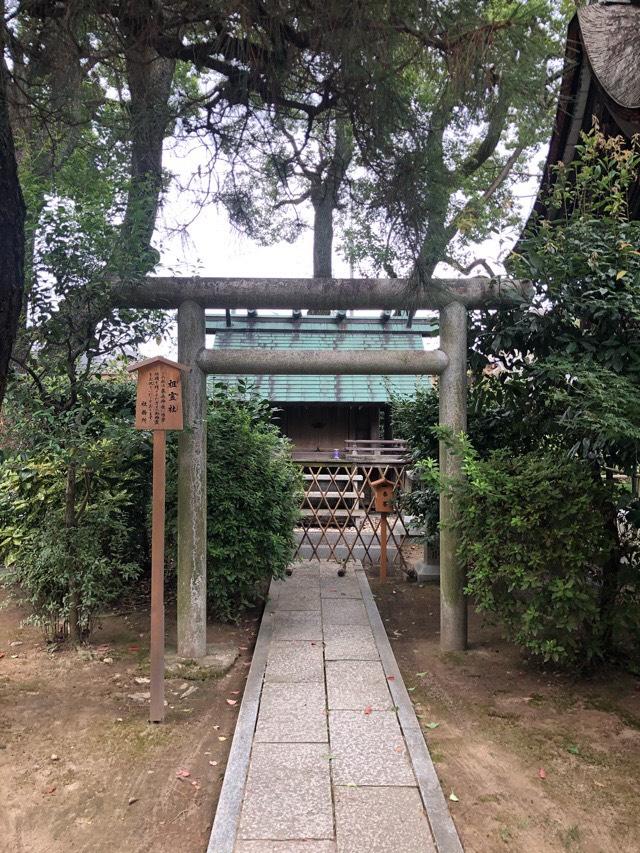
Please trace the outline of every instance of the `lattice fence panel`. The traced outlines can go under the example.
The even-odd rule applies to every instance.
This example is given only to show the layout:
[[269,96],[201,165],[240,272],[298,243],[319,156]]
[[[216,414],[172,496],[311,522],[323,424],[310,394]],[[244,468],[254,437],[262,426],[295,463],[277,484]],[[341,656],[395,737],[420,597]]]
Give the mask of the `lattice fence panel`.
[[[356,462],[343,461],[301,462],[305,484],[301,523],[298,529],[298,544],[296,557],[300,559],[360,559],[367,564],[378,565],[380,556],[380,514],[376,513],[372,483],[383,476],[395,484],[398,490],[404,489],[406,482],[406,464],[400,463],[365,462],[360,460]],[[392,512],[387,515],[389,566],[407,569],[402,549],[408,534],[401,513]]]

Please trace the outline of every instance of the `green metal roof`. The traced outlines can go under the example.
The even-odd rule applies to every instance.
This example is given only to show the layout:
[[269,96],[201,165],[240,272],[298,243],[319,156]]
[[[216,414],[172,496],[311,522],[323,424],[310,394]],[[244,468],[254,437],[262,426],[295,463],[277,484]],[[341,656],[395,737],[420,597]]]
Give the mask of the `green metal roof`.
[[[260,316],[254,317],[233,315],[229,326],[224,316],[208,315],[206,322],[207,334],[215,334],[214,348],[234,348],[263,347],[267,349],[349,349],[353,350],[374,349],[394,349],[423,350],[423,338],[437,336],[438,330],[437,321],[417,319],[408,328],[403,317],[391,317],[387,321],[365,318],[347,318],[340,322],[331,317],[305,316],[297,320],[288,317]],[[332,403],[385,403],[395,394],[410,396],[414,394],[417,387],[431,387],[432,380],[430,376],[326,375],[294,375],[230,376],[212,375],[210,382],[236,383],[240,378],[252,382],[261,396],[275,403]]]

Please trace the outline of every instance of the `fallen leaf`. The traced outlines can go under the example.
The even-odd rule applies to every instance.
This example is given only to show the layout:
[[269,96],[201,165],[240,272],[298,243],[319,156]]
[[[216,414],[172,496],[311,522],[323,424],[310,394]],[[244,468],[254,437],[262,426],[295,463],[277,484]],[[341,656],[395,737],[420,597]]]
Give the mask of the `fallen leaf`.
[[180,779],[187,778],[191,776],[191,772],[185,769],[181,769],[176,772],[176,777]]
[[135,677],[134,680],[135,683],[140,685],[145,684],[150,684],[150,678],[146,677]]
[[218,762],[214,760],[210,760],[209,763],[209,765],[213,766],[217,766],[218,764]]
[[239,695],[240,691],[238,690],[233,690],[235,691],[230,691],[232,695]]
[[541,779],[546,779],[546,770],[545,772],[544,768],[540,768],[538,772],[538,777]]
[[137,797],[130,797],[128,801],[128,804],[129,806],[139,801]]
[[387,675],[387,680],[390,681],[394,681],[395,679],[395,675],[389,675],[388,677]]
[[237,700],[233,699],[226,699],[226,703],[231,706],[233,706],[237,705]]
[[220,741],[226,741],[227,738],[224,736],[219,736],[218,739]]
[[414,686],[407,688],[408,692],[412,692],[417,688]]
[[459,802],[459,799],[456,794],[452,791],[449,796],[449,800],[453,802]]
[[5,657],[5,653],[4,652],[0,652],[0,659],[4,658]]
[[137,645],[133,645],[129,646],[129,651],[131,652],[135,652],[139,651],[139,646]]
[[53,786],[45,790],[45,794],[53,794],[56,790],[56,786]]
[[370,715],[372,712],[372,707],[369,705],[364,708],[364,714],[366,715]]
[[418,677],[423,677],[427,675],[427,672],[425,671],[421,672],[417,672],[416,675]]
[[426,722],[426,727],[432,730],[438,728],[440,724],[437,722],[428,722],[427,724]]
[[191,784],[196,790],[200,790],[200,786],[199,782],[195,781],[192,781]]

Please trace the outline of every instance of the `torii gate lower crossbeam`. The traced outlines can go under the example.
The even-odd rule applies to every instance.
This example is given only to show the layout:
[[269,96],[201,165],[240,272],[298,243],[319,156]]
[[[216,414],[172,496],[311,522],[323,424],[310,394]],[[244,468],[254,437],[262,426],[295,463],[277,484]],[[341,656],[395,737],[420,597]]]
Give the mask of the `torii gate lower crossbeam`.
[[[509,279],[438,279],[417,290],[401,279],[246,279],[148,278],[140,282],[116,284],[112,289],[114,305],[124,307],[178,309],[178,359],[192,369],[183,382],[184,431],[180,434],[178,452],[178,655],[196,660],[206,654],[206,374],[274,373],[413,374],[427,373],[439,375],[440,423],[457,433],[466,429],[467,389],[467,313],[468,309],[512,307],[529,301],[530,284]],[[289,353],[261,350],[243,350],[231,353],[205,349],[205,308],[300,308],[392,309],[412,307],[440,310],[440,350],[426,352],[370,351],[354,352],[306,352],[302,360]],[[465,650],[467,639],[467,610],[464,592],[465,574],[456,557],[458,538],[454,527],[455,507],[444,494],[440,502],[441,534],[441,650]],[[439,451],[441,471],[449,477],[462,476],[460,459],[441,442]]]

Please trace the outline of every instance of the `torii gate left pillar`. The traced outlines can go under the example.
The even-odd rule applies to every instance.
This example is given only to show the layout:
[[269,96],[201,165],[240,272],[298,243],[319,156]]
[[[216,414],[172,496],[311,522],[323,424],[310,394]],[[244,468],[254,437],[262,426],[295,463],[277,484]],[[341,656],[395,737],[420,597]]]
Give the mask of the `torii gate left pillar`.
[[180,658],[197,659],[206,655],[206,596],[207,587],[206,570],[207,536],[206,429],[206,376],[197,363],[197,355],[205,346],[205,309],[194,301],[185,301],[178,307],[178,360],[192,368],[183,378],[183,406],[184,428],[178,439],[177,594],[177,652]]

